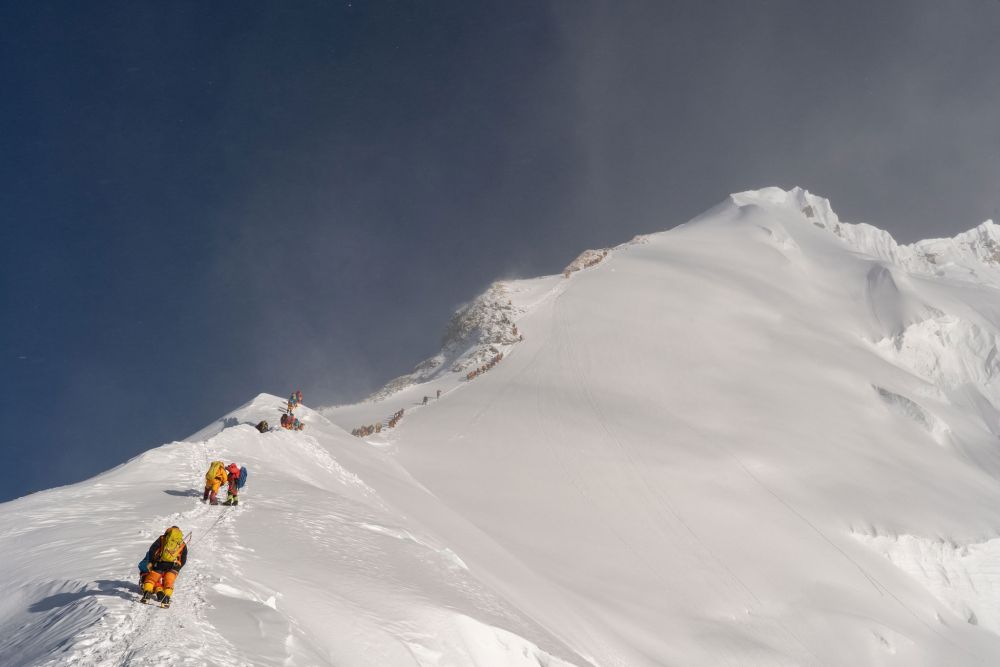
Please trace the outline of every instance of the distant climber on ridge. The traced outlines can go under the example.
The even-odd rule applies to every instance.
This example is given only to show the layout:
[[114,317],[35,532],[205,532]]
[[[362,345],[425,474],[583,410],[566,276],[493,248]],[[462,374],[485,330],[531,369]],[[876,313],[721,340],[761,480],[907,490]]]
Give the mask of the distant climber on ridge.
[[144,564],[145,570],[141,580],[142,593],[141,602],[148,603],[151,598],[159,601],[163,607],[169,607],[174,589],[175,580],[187,560],[188,550],[181,530],[176,526],[171,526],[151,544],[142,563],[140,563],[140,570]]
[[212,505],[218,505],[217,495],[223,484],[226,484],[228,480],[228,474],[226,470],[225,465],[222,461],[213,461],[205,477],[206,482],[202,500],[203,502],[208,501]]

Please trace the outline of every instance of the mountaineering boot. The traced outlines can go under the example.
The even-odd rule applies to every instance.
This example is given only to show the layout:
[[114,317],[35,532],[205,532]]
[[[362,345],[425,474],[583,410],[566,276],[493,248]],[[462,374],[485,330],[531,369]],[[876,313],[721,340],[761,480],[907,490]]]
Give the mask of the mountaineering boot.
[[140,599],[141,603],[147,604],[152,596],[152,590],[144,590]]
[[157,601],[161,601],[164,599],[165,595],[163,591],[161,590],[162,591],[157,591],[154,596],[156,600]]
[[167,608],[170,606],[171,602],[171,596],[169,595],[164,595],[161,601],[161,607],[163,608]]

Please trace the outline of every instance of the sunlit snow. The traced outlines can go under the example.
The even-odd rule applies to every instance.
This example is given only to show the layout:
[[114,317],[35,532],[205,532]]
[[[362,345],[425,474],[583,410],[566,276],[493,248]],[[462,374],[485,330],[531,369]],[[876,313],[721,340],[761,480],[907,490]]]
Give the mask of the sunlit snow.
[[[282,399],[265,393],[184,441],[166,444],[86,482],[32,495],[0,506],[0,663],[7,665],[493,665],[989,665],[1000,661],[1000,227],[988,222],[959,237],[901,246],[880,229],[841,222],[827,201],[799,189],[740,192],[684,226],[583,255],[565,274],[499,283],[455,315],[439,353],[361,404],[299,410],[305,431],[258,433],[251,425],[264,418],[276,425]],[[171,523],[191,534],[189,563],[180,576],[170,610],[136,604],[136,566],[151,541]],[[202,476],[213,458],[248,466],[250,477],[238,508],[202,505]],[[385,421],[403,409],[398,425],[360,439],[349,434],[359,426]],[[504,359],[468,382],[468,373],[501,353]]]

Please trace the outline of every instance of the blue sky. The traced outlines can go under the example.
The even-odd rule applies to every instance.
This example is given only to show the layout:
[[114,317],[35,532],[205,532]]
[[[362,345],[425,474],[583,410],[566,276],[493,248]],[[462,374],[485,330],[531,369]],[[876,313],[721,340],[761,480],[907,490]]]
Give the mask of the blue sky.
[[843,217],[882,225],[903,241],[956,233],[998,213],[1000,74],[995,66],[1000,30],[1000,3],[990,0],[864,3],[728,2],[355,2],[246,3],[0,2],[0,204],[2,327],[0,334],[0,413],[4,426],[0,500],[89,477],[159,443],[184,437],[262,390],[280,394],[301,387],[309,404],[355,400],[434,352],[449,314],[496,279],[556,272],[579,252],[678,224],[734,191],[769,185],[801,185],[830,198]]

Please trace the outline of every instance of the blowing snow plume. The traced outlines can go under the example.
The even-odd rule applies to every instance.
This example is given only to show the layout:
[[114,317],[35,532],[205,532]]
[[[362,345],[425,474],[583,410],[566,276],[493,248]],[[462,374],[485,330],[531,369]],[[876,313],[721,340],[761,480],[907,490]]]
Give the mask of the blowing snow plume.
[[[1000,528],[996,343],[1000,330],[1000,279],[985,232],[901,247],[875,227],[841,222],[827,201],[801,190],[768,189],[737,194],[686,225],[608,249],[565,274],[499,284],[454,317],[438,359],[355,405],[296,410],[306,429],[259,433],[251,424],[276,419],[281,400],[264,394],[187,440],[162,446],[87,482],[29,496],[0,506],[0,545],[6,565],[0,621],[0,656],[5,664],[446,665],[990,664],[1000,659],[999,594],[987,564]],[[191,534],[189,555],[168,610],[137,606],[136,564],[153,538],[172,524]],[[211,507],[198,502],[205,469],[213,459],[245,465],[251,473],[238,507]],[[352,438],[359,424],[380,426]]]

